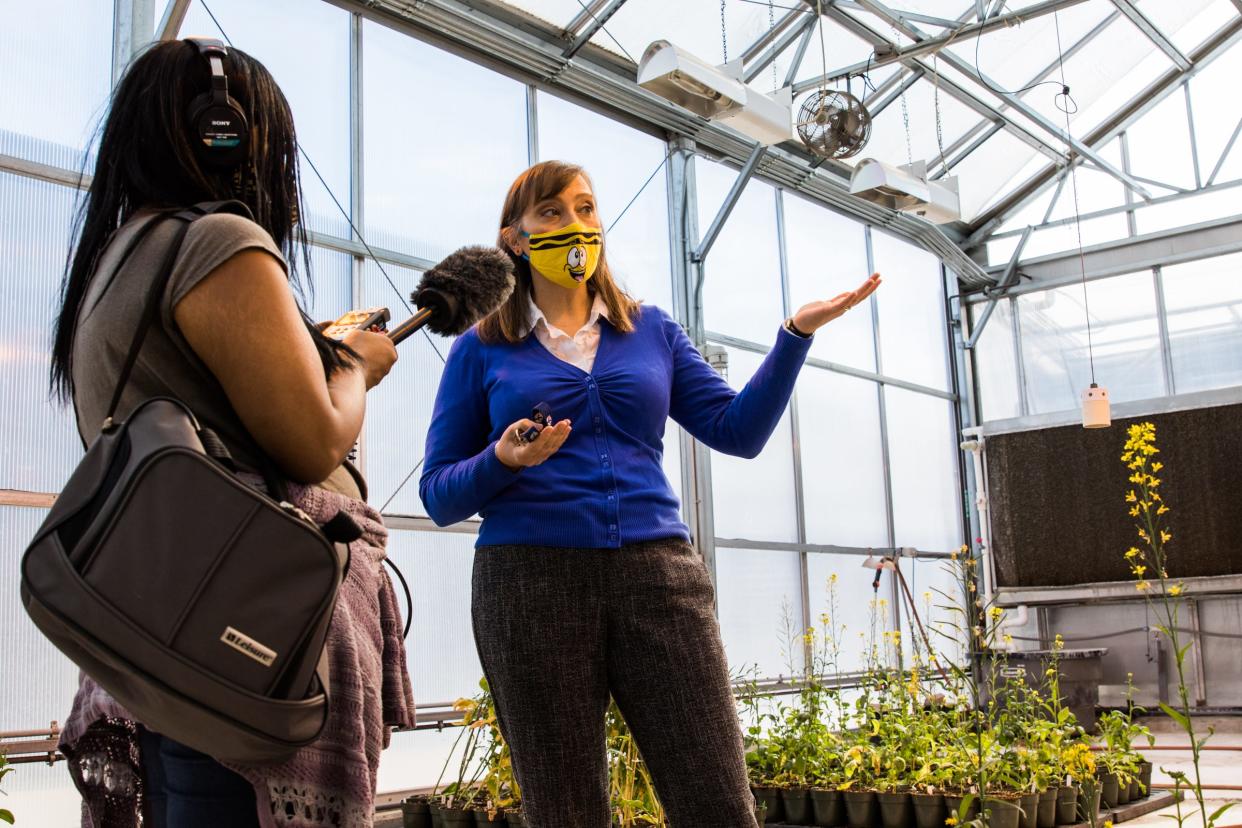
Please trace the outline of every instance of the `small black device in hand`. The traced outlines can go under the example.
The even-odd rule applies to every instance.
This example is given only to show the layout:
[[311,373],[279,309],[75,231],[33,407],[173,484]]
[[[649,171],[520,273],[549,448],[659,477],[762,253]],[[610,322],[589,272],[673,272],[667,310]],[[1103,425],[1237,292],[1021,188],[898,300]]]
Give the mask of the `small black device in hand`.
[[367,330],[378,325],[384,331],[391,317],[387,307],[376,307],[367,309],[351,310],[325,328],[323,332],[326,337],[340,340],[351,330],[358,329]]
[[[530,417],[534,421],[538,424],[547,427],[552,425],[552,414],[550,406],[545,402],[540,402],[534,408]],[[539,435],[540,429],[533,426],[521,435],[523,442],[531,442]]]

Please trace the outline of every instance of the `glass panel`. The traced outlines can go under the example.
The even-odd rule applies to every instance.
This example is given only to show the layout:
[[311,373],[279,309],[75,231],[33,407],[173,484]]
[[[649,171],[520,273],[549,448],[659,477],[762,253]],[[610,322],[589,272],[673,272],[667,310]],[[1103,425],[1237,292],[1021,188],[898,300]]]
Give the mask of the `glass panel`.
[[[782,193],[791,313],[808,302],[828,298],[857,287],[868,275],[864,224],[789,193]],[[835,320],[817,333],[810,349],[810,356],[870,371],[876,370],[871,313],[868,308],[860,308]]]
[[[288,99],[304,154],[300,159],[300,171],[308,215],[305,222],[310,230],[349,238],[348,225],[310,166],[314,164],[346,211],[350,204],[350,161],[349,64],[350,14],[328,3],[306,3],[295,0],[275,0],[258,4],[240,0],[212,0],[211,9],[224,32],[235,45],[261,61],[271,73]],[[201,3],[191,3],[181,30],[183,36],[200,35],[216,37],[219,31]]]
[[944,316],[944,291],[939,260],[933,254],[879,231],[872,232],[874,268],[883,275],[884,282],[874,295],[878,304],[881,352],[881,372],[886,375],[941,389],[948,389],[947,358],[947,328]]
[[365,178],[364,199],[368,241],[372,244],[435,260],[461,245],[495,243],[499,210],[512,180],[527,166],[525,86],[518,82],[368,20],[364,25],[364,69],[363,73]]
[[[871,134],[864,155],[887,160],[891,163],[906,164],[909,160],[930,162],[939,156],[942,148],[947,148],[979,120],[978,114],[942,89],[938,93],[930,73],[910,87],[905,93],[905,110],[900,99],[892,103],[875,118]],[[937,167],[931,173],[939,172],[941,168]]]
[[[866,669],[868,654],[873,643],[882,645],[884,633],[892,628],[891,593],[885,581],[878,598],[872,587],[875,570],[863,566],[865,557],[855,555],[812,553],[807,556],[811,618],[818,637],[827,644],[830,660],[836,660],[839,673],[859,672]],[[828,619],[827,628],[824,623],[825,614]],[[834,648],[838,655],[830,656]]]
[[962,220],[972,221],[991,203],[1026,181],[1034,170],[1028,172],[1024,167],[1029,164],[1041,169],[1049,160],[1009,133],[1002,131],[995,134],[952,170],[958,178]]
[[[1238,213],[1239,191],[1235,188],[1207,192],[1173,201],[1141,208],[1135,211],[1136,229],[1139,234],[1151,233],[1218,220]],[[1242,176],[1242,152],[1235,149],[1221,170],[1220,180],[1235,180]]]
[[1175,385],[1178,393],[1242,384],[1242,253],[1163,268],[1162,275]]
[[[319,247],[311,246],[310,251],[311,279],[303,279],[303,289],[299,301],[312,319],[318,322],[335,320],[352,308],[352,275],[353,259],[351,255]],[[404,317],[403,311],[392,309],[392,301],[385,303],[392,312],[394,323]]]
[[[370,488],[370,502],[388,514],[427,515],[418,495],[419,471],[413,471],[425,456],[425,441],[443,364],[442,356],[446,356],[452,341],[423,330],[412,336],[399,347],[399,359],[383,382],[368,394],[368,406],[364,437],[364,468]],[[420,272],[390,264],[383,267],[396,286],[396,291],[388,284],[375,262],[368,260],[363,271],[362,302],[363,307],[382,305],[389,306],[395,320],[405,319],[407,312],[399,297],[407,297],[421,278]]]
[[[5,78],[5,92],[0,98],[0,152],[74,171],[82,169],[84,153],[106,108],[111,85],[113,4],[91,0],[50,0],[34,4],[6,5],[7,24],[0,31],[0,76]],[[93,170],[93,161],[85,172]]]
[[[787,410],[760,455],[753,459],[730,456],[713,451],[711,457],[713,510],[716,537],[797,542],[797,532],[790,419]],[[728,379],[733,388],[741,389],[757,369],[762,359],[761,355],[731,348],[728,352]]]
[[802,626],[800,553],[795,551],[736,549],[716,547],[717,601],[722,636],[731,674],[757,667],[759,677],[789,676],[802,670],[803,660],[800,636]]
[[[1106,388],[1113,402],[1151,398],[1165,394],[1152,275],[1148,270],[1087,283],[1087,296],[1091,314],[1091,334],[1094,347],[1095,373],[1098,383]],[[1081,405],[1081,395],[1091,381],[1088,359],[1086,319],[1081,284],[1019,296],[1018,307],[1028,397],[1032,414],[1075,409]]]
[[1185,54],[1189,53],[1211,34],[1237,14],[1237,9],[1226,0],[1188,0],[1184,2],[1171,3],[1158,0],[1139,0],[1139,10]]
[[[1068,251],[1077,251],[1079,244],[1079,230],[1074,222],[1034,231],[1022,253],[1022,259],[1026,260],[1040,256]],[[1128,235],[1128,226],[1124,212],[1081,221],[1081,243],[1084,248],[1093,245],[1123,238]],[[1062,199],[1066,198],[1068,194],[1063,194]]]
[[812,367],[805,367],[798,382],[797,396],[807,541],[811,543],[850,546],[886,546],[887,531],[882,452],[878,412],[878,388],[876,383]]
[[[1019,416],[1021,412],[1017,368],[1014,351],[1012,309],[1009,301],[1003,298],[997,304],[972,353],[975,381],[979,396],[981,421],[1000,419]],[[981,317],[987,303],[971,305],[972,330],[974,320]]]
[[894,520],[895,545],[927,551],[946,552],[959,546],[962,539],[961,516],[963,495],[958,476],[956,426],[952,402],[890,386],[885,389]]
[[[0,628],[5,629],[5,645],[0,654],[0,731],[29,730],[48,726],[53,720],[64,723],[78,685],[78,668],[48,641],[30,620],[18,599],[20,574],[18,563],[20,556],[48,513],[41,509],[1,506],[0,511],[0,547],[6,551],[5,567],[0,568],[0,589],[7,599],[0,603]],[[4,807],[14,812],[19,824],[60,825],[78,824],[80,800],[63,763],[50,767],[31,763],[18,765],[17,771],[4,778]]]
[[[911,658],[916,648],[920,654],[926,653],[928,642],[943,663],[963,664],[963,647],[952,626],[959,616],[945,607],[962,603],[954,572],[947,561],[931,559],[921,560],[904,558],[899,562],[918,615],[918,622],[912,622],[908,603],[902,605],[902,637],[905,655]],[[928,671],[937,678],[940,674]]]
[[[774,341],[784,316],[780,282],[780,258],[775,216],[774,188],[752,177],[720,233],[704,264],[705,280],[703,295],[706,329],[767,345]],[[697,182],[700,236],[706,233],[738,174],[734,169],[700,158],[694,161]]]
[[[1180,89],[1168,96],[1127,130],[1131,170],[1134,174],[1177,187],[1192,188],[1196,186],[1184,91]],[[1207,110],[1212,108],[1210,101],[1203,101],[1200,108]],[[1168,194],[1163,189],[1147,187],[1155,193]],[[1203,173],[1204,179],[1210,174],[1209,170]]]
[[0,213],[7,217],[0,225],[0,248],[9,253],[0,257],[0,300],[5,307],[28,309],[26,313],[12,313],[0,338],[0,352],[5,357],[0,365],[0,400],[6,425],[6,438],[0,448],[0,487],[41,492],[58,492],[83,454],[71,408],[49,400],[50,337],[59,304],[59,286],[70,245],[70,227],[78,190],[6,173],[0,173]]
[[[721,6],[718,0],[681,0],[673,5],[663,0],[628,0],[607,23],[606,30],[597,34],[592,42],[615,52],[624,51],[636,62],[642,58],[643,53],[650,43],[659,39],[667,39],[712,65],[723,63]],[[752,42],[769,29],[769,14],[765,4],[730,3],[725,10],[725,26],[727,30],[728,58],[733,60],[739,57]],[[755,85],[766,90],[768,81],[757,81]],[[777,8],[777,20],[785,14],[784,10]]]
[[[1210,176],[1238,122],[1240,113],[1233,107],[1215,105],[1219,101],[1230,100],[1235,93],[1237,78],[1242,75],[1242,50],[1234,48],[1224,52],[1190,80],[1200,163],[1204,181]],[[1233,181],[1239,175],[1227,176],[1222,175],[1217,176],[1216,182]]]
[[636,298],[671,311],[672,299],[666,180],[663,164],[669,149],[663,141],[557,97],[540,92],[538,100],[539,148],[541,159],[559,159],[584,166],[592,180],[598,200],[597,210],[608,231],[608,259],[618,281]]

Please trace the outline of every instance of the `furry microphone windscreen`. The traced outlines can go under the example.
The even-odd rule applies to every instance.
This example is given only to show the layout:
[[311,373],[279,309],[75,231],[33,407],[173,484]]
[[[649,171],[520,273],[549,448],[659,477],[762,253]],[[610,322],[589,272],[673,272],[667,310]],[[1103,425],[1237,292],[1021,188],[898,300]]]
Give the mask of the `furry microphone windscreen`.
[[480,320],[495,310],[510,296],[515,284],[513,263],[510,257],[496,247],[486,246],[468,246],[455,251],[425,273],[414,295],[415,302],[421,307],[431,306],[435,311],[427,326],[435,333],[448,336],[459,336]]

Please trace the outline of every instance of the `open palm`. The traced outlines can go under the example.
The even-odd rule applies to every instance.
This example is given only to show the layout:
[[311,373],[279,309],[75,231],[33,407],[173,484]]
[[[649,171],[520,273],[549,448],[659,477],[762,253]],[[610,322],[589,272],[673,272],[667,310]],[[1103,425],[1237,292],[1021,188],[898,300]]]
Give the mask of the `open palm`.
[[830,299],[811,302],[801,307],[793,316],[793,324],[799,331],[809,334],[841,315],[851,308],[867,299],[878,287],[882,281],[879,273],[873,273],[863,284],[853,291],[842,293]]

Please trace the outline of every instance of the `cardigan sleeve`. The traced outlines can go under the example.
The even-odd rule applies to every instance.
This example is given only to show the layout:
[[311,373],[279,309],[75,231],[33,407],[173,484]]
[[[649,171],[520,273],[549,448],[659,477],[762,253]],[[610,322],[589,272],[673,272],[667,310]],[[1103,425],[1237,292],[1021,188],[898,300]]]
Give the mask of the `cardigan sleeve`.
[[446,526],[463,520],[481,511],[494,497],[518,478],[520,474],[507,468],[495,454],[496,441],[489,441],[491,426],[483,380],[483,367],[475,333],[469,332],[456,340],[449,353],[439,386],[427,435],[424,466],[420,479],[419,494],[430,518],[439,526]]
[[665,315],[665,333],[672,351],[673,371],[669,415],[697,439],[712,448],[727,454],[750,458],[759,454],[775,429],[787,405],[796,380],[811,344],[811,339],[798,337],[781,328],[774,346],[750,380],[740,392],[733,389],[706,361],[680,326]]

